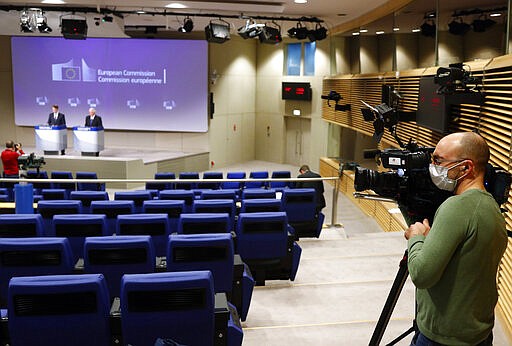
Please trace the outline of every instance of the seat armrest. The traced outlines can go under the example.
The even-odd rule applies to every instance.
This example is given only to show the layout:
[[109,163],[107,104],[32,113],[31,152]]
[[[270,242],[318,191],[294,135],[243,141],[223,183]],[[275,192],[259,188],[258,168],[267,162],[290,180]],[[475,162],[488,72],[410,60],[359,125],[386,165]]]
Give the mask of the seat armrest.
[[214,346],[226,346],[227,344],[228,323],[230,312],[228,304],[227,297],[225,293],[215,293],[215,309],[214,307],[215,314],[214,319],[215,319],[214,342]]

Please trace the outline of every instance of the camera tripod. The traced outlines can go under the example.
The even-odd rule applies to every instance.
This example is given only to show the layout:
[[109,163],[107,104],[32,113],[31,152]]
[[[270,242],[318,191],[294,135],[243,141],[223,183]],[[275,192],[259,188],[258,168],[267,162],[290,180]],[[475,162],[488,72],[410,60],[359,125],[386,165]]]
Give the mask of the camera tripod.
[[[368,346],[379,346],[386,328],[389,322],[390,318],[398,300],[400,294],[407,279],[408,273],[407,261],[408,257],[408,251],[406,250],[399,264],[399,269],[395,278],[376,326]],[[389,343],[387,346],[393,345],[395,344],[417,329],[415,319],[413,322],[413,326]]]

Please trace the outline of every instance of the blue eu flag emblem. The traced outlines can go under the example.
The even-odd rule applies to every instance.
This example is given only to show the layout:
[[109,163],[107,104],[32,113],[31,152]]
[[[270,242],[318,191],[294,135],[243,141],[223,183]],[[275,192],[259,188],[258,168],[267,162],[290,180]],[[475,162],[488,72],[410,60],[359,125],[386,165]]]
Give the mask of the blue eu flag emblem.
[[67,81],[79,81],[81,80],[80,67],[62,67],[62,80]]

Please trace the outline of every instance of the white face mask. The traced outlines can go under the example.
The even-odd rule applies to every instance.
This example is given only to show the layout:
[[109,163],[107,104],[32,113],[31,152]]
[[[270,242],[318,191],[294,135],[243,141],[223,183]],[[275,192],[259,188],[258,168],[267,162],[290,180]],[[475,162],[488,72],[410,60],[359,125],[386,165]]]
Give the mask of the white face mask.
[[453,168],[456,167],[462,163],[462,161],[449,167],[446,167],[438,165],[430,164],[429,167],[429,171],[432,182],[440,189],[452,192],[454,191],[458,180],[463,177],[460,177],[456,179],[452,179],[448,177],[448,171]]

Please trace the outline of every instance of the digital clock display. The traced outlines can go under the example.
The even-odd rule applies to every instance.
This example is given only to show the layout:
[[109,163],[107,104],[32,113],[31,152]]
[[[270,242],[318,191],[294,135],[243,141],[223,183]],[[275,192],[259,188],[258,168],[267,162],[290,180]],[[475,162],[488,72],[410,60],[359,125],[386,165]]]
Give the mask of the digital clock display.
[[311,87],[309,82],[282,82],[282,100],[311,100],[312,96],[312,92]]

